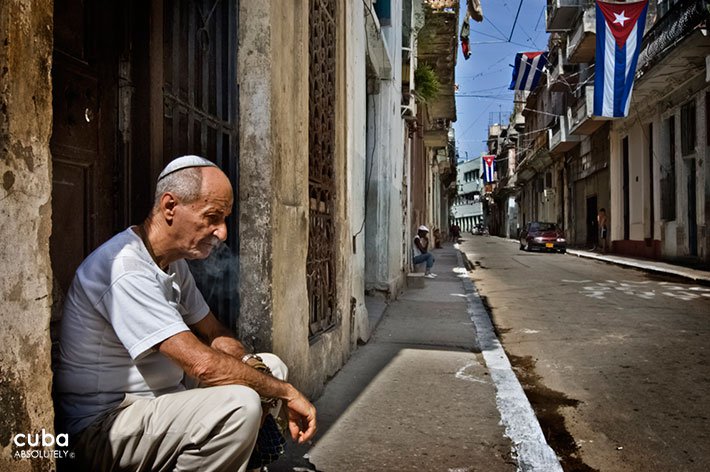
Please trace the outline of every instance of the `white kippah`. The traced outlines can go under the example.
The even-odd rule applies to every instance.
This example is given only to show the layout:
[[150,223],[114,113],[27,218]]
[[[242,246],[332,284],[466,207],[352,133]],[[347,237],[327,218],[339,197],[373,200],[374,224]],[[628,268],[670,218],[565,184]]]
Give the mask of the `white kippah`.
[[429,230],[425,225],[421,225],[418,229],[419,229],[419,231],[429,232]]
[[175,159],[170,162],[166,166],[158,176],[158,181],[172,173],[186,168],[199,167],[218,167],[216,164],[202,157],[194,155],[186,155]]

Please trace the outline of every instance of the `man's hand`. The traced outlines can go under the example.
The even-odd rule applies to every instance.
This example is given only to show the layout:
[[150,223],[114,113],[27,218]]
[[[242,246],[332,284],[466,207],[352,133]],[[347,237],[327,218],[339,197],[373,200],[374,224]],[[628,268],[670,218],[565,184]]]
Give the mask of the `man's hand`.
[[316,421],[316,408],[300,393],[293,388],[295,395],[287,400],[285,405],[287,409],[289,428],[292,439],[300,444],[304,443],[312,439],[315,434],[317,428]]

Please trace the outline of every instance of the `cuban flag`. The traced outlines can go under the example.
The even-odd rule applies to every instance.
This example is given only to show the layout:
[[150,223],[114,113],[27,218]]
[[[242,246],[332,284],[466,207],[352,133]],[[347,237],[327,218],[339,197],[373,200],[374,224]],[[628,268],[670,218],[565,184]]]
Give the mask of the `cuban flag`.
[[596,46],[594,96],[594,116],[605,117],[624,117],[628,114],[638,56],[641,48],[648,5],[648,0],[626,3],[607,3],[596,0]]
[[543,69],[547,63],[548,57],[548,52],[538,51],[540,52],[524,52],[516,54],[515,62],[513,68],[513,75],[509,90],[521,90],[530,91],[536,88],[543,73]]
[[484,182],[486,183],[490,183],[494,181],[495,161],[495,155],[482,155],[483,164],[483,168]]

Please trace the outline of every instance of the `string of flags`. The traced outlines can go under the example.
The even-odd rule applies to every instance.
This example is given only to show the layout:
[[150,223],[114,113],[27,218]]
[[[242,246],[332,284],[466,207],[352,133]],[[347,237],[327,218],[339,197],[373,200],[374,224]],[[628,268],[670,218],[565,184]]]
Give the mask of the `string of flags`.
[[[600,0],[595,0],[596,16],[596,40],[593,107],[593,115],[599,117],[617,118],[628,116],[637,64],[644,33],[649,1],[643,0],[621,3],[612,3]],[[512,79],[508,89],[518,91],[532,91],[538,86],[548,63],[548,51],[543,51],[517,52],[513,66]],[[476,9],[480,14],[480,1],[467,0],[468,10],[461,28],[460,37],[463,56],[468,60],[471,54],[470,43],[470,26],[471,10]],[[480,21],[477,16],[473,19]]]
[[[638,57],[641,48],[649,0],[623,3],[611,3],[599,0],[595,0],[596,16],[596,39],[593,116],[615,118],[628,116]],[[509,89],[519,91],[532,91],[538,86],[548,60],[547,52],[543,51],[517,53],[513,67],[512,79]]]

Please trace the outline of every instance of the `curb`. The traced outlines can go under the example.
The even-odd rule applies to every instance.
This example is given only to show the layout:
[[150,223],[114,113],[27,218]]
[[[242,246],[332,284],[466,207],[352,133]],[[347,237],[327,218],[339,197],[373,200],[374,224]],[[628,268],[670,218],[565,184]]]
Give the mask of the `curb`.
[[622,259],[612,256],[601,255],[572,249],[568,249],[566,253],[579,257],[601,261],[606,263],[629,267],[649,272],[660,274],[670,275],[691,280],[697,283],[710,284],[710,274],[695,274],[688,271],[693,269],[676,269],[669,267],[660,267],[649,262],[637,260]]
[[[517,462],[518,472],[564,472],[554,451],[547,442],[535,413],[520,383],[512,369],[510,362],[501,344],[494,331],[490,316],[482,302],[479,293],[467,274],[461,278],[467,301],[468,314],[475,327],[475,334],[487,369],[496,388],[496,405],[501,417],[501,422],[505,428],[505,434],[513,444],[513,456]],[[456,254],[459,266],[464,267],[465,253],[457,247]]]

